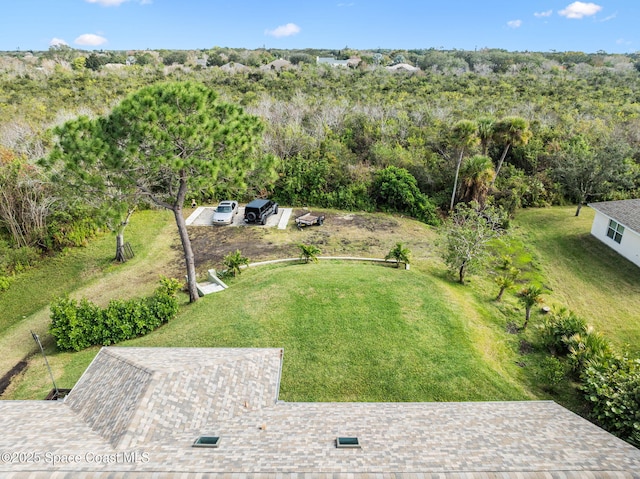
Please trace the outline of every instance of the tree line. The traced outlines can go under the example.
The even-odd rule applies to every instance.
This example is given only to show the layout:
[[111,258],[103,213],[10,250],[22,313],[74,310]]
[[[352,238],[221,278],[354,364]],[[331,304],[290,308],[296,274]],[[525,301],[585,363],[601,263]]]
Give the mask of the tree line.
[[[40,55],[0,55],[0,218],[4,277],[27,266],[38,253],[84,242],[99,228],[107,226],[118,233],[119,245],[131,212],[162,189],[204,203],[225,197],[244,199],[270,196],[282,204],[403,213],[435,225],[460,203],[492,204],[514,214],[518,208],[575,202],[577,215],[585,202],[638,196],[640,191],[640,76],[633,56],[510,53],[505,51],[449,52],[426,50],[407,52],[328,52],[341,57],[358,55],[366,60],[363,68],[341,69],[301,62],[294,68],[281,71],[248,70],[231,73],[215,68],[200,69],[143,62],[116,70],[73,67],[79,52],[60,49]],[[95,176],[85,164],[74,173],[71,165],[93,160],[130,161],[121,170],[142,169],[142,157],[152,155],[151,144],[141,136],[127,147],[95,143],[86,134],[106,127],[119,114],[118,129],[128,123],[128,139],[138,126],[129,116],[143,112],[149,105],[132,106],[134,93],[156,86],[156,94],[167,99],[167,84],[191,85],[205,96],[215,94],[216,101],[194,116],[204,125],[219,117],[221,108],[238,114],[256,126],[248,136],[231,145],[244,155],[241,161],[216,163],[183,191],[173,185],[174,177],[165,171],[145,177],[158,183],[131,196],[122,175]],[[374,55],[401,55],[425,68],[416,74],[394,73],[375,67]],[[218,55],[262,54],[266,52],[214,49]],[[444,68],[438,65],[463,59],[469,68]],[[55,160],[60,152],[70,166],[66,171]],[[95,199],[111,197],[109,209]],[[271,52],[283,57],[305,52]],[[143,52],[155,58],[171,52]],[[158,116],[167,107],[155,102]],[[99,53],[117,60],[117,53]]]

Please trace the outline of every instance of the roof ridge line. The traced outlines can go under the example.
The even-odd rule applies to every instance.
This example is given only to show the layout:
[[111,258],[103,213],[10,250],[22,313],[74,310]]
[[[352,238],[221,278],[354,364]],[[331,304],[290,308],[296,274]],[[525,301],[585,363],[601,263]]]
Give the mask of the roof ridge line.
[[148,373],[153,374],[156,370],[139,364],[128,358],[124,357],[120,355],[113,350],[116,348],[104,347],[103,348],[104,353],[107,354],[113,358],[125,363],[137,369]]

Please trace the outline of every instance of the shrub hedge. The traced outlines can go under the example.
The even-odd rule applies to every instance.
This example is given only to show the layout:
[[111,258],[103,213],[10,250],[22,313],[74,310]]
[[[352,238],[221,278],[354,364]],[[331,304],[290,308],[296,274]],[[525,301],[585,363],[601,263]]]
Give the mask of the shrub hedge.
[[175,317],[178,311],[178,302],[176,294],[180,287],[179,281],[173,279],[163,278],[160,285],[150,297],[125,300],[111,300],[106,308],[102,308],[83,298],[78,302],[65,296],[54,300],[51,305],[51,319],[50,332],[55,338],[57,347],[61,350],[73,350],[78,351],[93,345],[108,345],[146,334]]

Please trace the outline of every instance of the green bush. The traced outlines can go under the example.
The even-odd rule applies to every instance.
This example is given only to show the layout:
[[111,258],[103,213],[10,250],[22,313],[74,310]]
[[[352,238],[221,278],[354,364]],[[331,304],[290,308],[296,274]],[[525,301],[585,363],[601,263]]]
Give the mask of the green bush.
[[553,354],[563,356],[569,354],[569,339],[575,335],[583,335],[587,333],[587,325],[585,320],[565,308],[562,308],[551,311],[548,315],[544,317],[543,322],[540,326],[540,334],[542,345],[546,348]]
[[111,300],[107,307],[103,309],[85,299],[77,302],[67,297],[57,298],[51,305],[51,324],[49,330],[56,340],[57,347],[61,350],[73,350],[78,351],[93,345],[101,345],[105,346],[146,334],[174,318],[178,311],[178,303],[176,294],[181,285],[174,279],[164,279],[151,297],[126,300]]
[[617,360],[612,360],[607,363],[588,367],[584,372],[582,389],[586,398],[592,405],[591,417],[607,430],[634,445],[640,448],[640,359],[635,359],[622,358]]
[[238,249],[232,253],[228,253],[223,259],[223,263],[226,267],[228,272],[234,277],[237,275],[241,274],[241,266],[247,266],[249,263],[249,258],[242,255],[241,251]]
[[434,204],[418,188],[416,179],[406,169],[391,166],[376,172],[372,187],[372,196],[380,210],[409,214],[419,220],[431,225],[438,225],[440,221]]
[[66,222],[60,221],[54,221],[50,227],[47,238],[45,242],[45,249],[57,251],[67,247],[73,247],[86,246],[89,240],[97,234],[100,229],[100,225],[91,217],[70,219]]
[[56,340],[56,344],[60,350],[74,350],[78,351],[92,345],[96,332],[101,321],[100,309],[85,299],[77,302],[65,296],[57,299],[52,302],[50,308],[50,316],[52,320],[50,327],[50,332]]
[[600,364],[606,364],[614,355],[609,341],[599,332],[594,331],[592,328],[588,328],[584,334],[577,333],[568,338],[566,343],[569,350],[568,358],[573,372],[579,376],[587,367]]
[[371,180],[368,169],[362,168],[351,168],[343,159],[340,163],[337,158],[343,156],[344,150],[332,151],[337,145],[331,143],[322,145],[316,150],[288,158],[281,165],[280,178],[275,183],[272,195],[280,204],[314,206],[329,208],[372,211],[375,205],[369,195],[369,191]]
[[10,286],[13,281],[13,277],[9,276],[0,275],[0,292],[6,291]]
[[548,389],[552,389],[564,379],[565,375],[565,367],[559,359],[553,356],[546,356],[541,363],[537,375],[544,387]]
[[23,272],[25,270],[35,265],[40,258],[40,251],[36,248],[32,246],[26,246],[15,248],[11,247],[6,241],[0,241],[0,273],[10,274]]

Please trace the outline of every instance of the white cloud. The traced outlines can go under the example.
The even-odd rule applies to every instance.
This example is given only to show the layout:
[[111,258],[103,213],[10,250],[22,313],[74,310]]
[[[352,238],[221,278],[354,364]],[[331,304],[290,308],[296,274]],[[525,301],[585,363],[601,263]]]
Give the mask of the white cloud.
[[98,46],[107,43],[107,39],[101,36],[93,34],[84,34],[77,37],[73,42],[78,45],[89,46]]
[[535,11],[534,16],[538,18],[549,17],[552,15],[553,11],[554,10],[549,10],[541,12],[536,12]]
[[633,43],[630,41],[624,39],[624,38],[620,38],[616,40],[616,44],[621,45],[630,45]]
[[282,25],[272,30],[265,30],[265,34],[271,36],[278,38],[283,37],[291,36],[296,34],[300,32],[301,28],[297,25],[293,23],[287,23],[286,25]]
[[127,1],[129,0],[84,0],[90,3],[96,3],[103,6],[118,6]]
[[512,20],[507,22],[507,26],[510,28],[515,29],[519,28],[522,24],[522,20],[516,19],[518,20]]
[[[119,6],[124,3],[131,0],[85,0],[86,2],[96,4],[107,7],[115,6],[115,7]],[[151,4],[153,0],[134,0],[143,5]]]
[[615,19],[617,16],[617,12],[613,14],[606,17],[601,20],[601,22],[606,22]]
[[565,9],[558,12],[561,16],[564,16],[570,19],[581,19],[586,16],[590,16],[594,15],[599,12],[602,8],[601,6],[594,3],[586,3],[577,1],[567,6]]
[[51,39],[49,43],[49,46],[67,46],[68,44],[65,40],[58,38],[55,37]]

